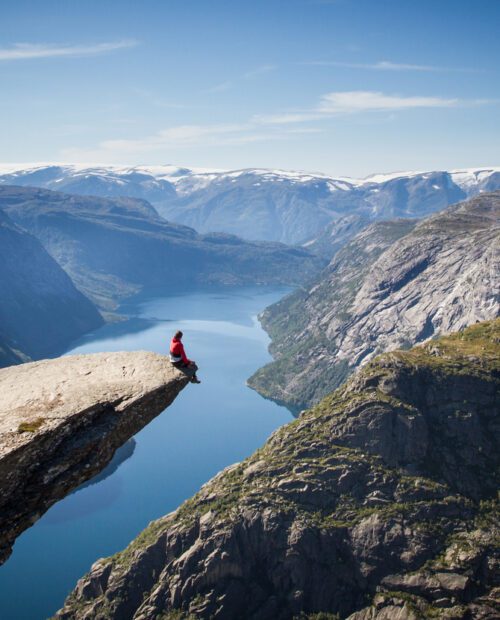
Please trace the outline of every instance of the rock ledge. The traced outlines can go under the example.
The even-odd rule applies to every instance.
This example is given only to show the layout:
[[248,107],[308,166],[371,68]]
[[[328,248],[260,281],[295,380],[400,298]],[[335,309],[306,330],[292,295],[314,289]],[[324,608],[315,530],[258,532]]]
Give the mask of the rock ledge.
[[15,538],[41,516],[53,503],[96,474],[108,464],[117,448],[169,406],[188,381],[188,377],[171,366],[167,357],[148,352],[118,352],[71,356],[0,369],[0,563],[8,557]]

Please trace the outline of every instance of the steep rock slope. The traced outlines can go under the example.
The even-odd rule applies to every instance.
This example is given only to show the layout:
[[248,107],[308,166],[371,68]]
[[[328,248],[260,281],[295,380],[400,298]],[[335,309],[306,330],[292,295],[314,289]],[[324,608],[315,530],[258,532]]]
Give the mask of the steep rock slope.
[[0,563],[9,556],[14,539],[35,521],[55,502],[103,469],[111,460],[116,450],[168,406],[188,382],[187,376],[174,368],[166,357],[144,352],[120,352],[73,356],[30,363],[0,370]]
[[339,385],[352,370],[381,352],[418,343],[439,334],[459,329],[469,324],[498,316],[500,309],[500,192],[493,192],[452,207],[417,224],[412,231],[397,240],[410,224],[404,222],[372,225],[341,250],[311,288],[293,294],[264,311],[261,321],[273,339],[271,351],[277,360],[255,373],[249,384],[266,396],[282,401],[294,409],[312,404]]
[[5,213],[0,210],[0,367],[21,362],[31,358],[39,358],[57,351],[82,334],[101,325],[104,321],[96,308],[82,293],[77,290],[67,274],[47,252],[36,238],[16,226]]
[[355,214],[348,215],[332,221],[314,238],[304,243],[302,247],[305,247],[314,253],[330,261],[337,252],[359,233],[371,223],[370,217]]
[[81,579],[56,618],[68,620],[112,618],[142,620],[185,617],[225,619],[285,620],[319,612],[337,613],[341,619],[398,618],[409,620],[433,617],[472,619],[499,617],[498,503],[500,420],[500,319],[407,351],[384,354],[364,368],[346,384],[296,420],[275,432],[262,449],[243,462],[225,469],[175,512],[153,523],[121,553],[95,563],[89,574]]
[[500,168],[488,168],[451,171],[413,172],[374,175],[365,179],[336,178],[323,174],[263,169],[250,169],[227,171],[209,171],[165,166],[120,168],[112,166],[97,167],[41,165],[22,168],[13,166],[0,168],[0,184],[30,185],[71,193],[110,197],[127,196],[147,199],[168,219],[191,226],[201,232],[220,231],[238,235],[244,238],[277,241],[296,244],[314,239],[331,221],[347,216],[356,215],[370,220],[400,217],[424,217],[449,205],[486,191],[500,189]]
[[193,229],[168,222],[159,216],[153,207],[145,201],[129,198],[110,199],[69,195],[40,189],[9,186],[2,186],[0,190],[0,206],[20,225],[36,236],[71,277],[80,290],[104,308],[113,308],[117,300],[143,288],[158,289],[169,287],[181,290],[203,285],[250,284],[295,284],[317,272],[323,263],[305,249],[288,247],[277,243],[247,242],[233,236],[222,234],[198,235]]

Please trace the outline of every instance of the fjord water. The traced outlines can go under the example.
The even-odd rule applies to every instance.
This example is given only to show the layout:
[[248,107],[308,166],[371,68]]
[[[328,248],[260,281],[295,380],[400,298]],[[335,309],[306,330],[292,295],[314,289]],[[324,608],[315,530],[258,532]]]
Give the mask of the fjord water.
[[170,407],[137,434],[135,450],[109,476],[94,484],[86,485],[55,505],[32,527],[17,540],[11,557],[0,569],[0,617],[4,620],[41,620],[50,616],[61,606],[67,594],[95,560],[114,553],[125,547],[150,521],[172,511],[218,471],[252,453],[278,427],[291,419],[291,414],[284,408],[264,399],[246,386],[246,379],[260,366],[271,359],[267,351],[268,337],[258,324],[256,314],[288,292],[284,289],[245,288],[228,291],[195,293],[136,301],[123,309],[131,318],[124,322],[108,325],[88,335],[73,347],[67,354],[143,349],[166,353],[172,333],[179,328],[183,331],[187,354],[199,364],[202,385],[188,385]]

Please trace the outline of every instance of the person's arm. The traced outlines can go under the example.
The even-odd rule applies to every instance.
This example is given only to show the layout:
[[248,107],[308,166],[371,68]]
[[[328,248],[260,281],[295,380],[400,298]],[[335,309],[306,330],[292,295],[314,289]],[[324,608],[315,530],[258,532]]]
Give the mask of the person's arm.
[[182,360],[185,364],[190,364],[191,362],[192,361],[188,359],[185,353],[185,351],[182,343],[179,343],[180,347],[180,353]]

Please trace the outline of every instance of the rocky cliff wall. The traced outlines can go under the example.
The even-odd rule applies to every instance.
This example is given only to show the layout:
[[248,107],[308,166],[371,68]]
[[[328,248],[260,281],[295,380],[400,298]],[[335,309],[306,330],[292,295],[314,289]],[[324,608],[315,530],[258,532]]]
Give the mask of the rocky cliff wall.
[[345,385],[291,423],[276,431],[265,445],[246,461],[227,468],[173,513],[153,523],[121,553],[97,562],[81,580],[56,618],[67,620],[93,619],[140,620],[179,618],[277,620],[318,617],[357,620],[415,620],[423,618],[490,619],[499,617],[500,572],[498,502],[500,443],[500,320],[478,325],[407,352],[386,353],[362,369]]

